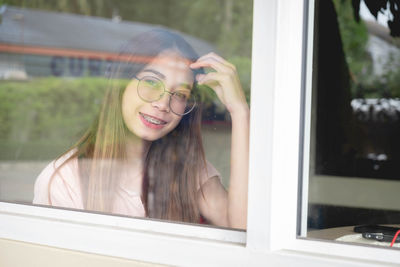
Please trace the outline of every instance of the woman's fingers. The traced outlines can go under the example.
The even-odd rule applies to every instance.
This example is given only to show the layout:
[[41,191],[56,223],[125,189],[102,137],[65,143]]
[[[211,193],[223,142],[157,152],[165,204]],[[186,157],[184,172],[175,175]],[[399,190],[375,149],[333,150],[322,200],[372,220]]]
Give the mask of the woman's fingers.
[[211,72],[207,74],[198,74],[196,77],[198,84],[207,84],[207,83],[216,81],[217,82],[222,82],[224,78],[225,75],[221,74],[217,72]]
[[196,76],[199,85],[206,85],[212,88],[216,93],[218,97],[223,104],[228,107],[238,101],[240,101],[238,95],[241,91],[240,82],[236,81],[234,77],[225,73],[211,72],[207,74],[200,74]]
[[230,113],[237,107],[245,106],[246,101],[239,79],[235,66],[219,56],[214,53],[210,53],[201,57],[195,62],[189,66],[194,69],[201,68],[211,68],[216,71],[203,74],[197,74],[196,79],[199,85],[206,85],[210,87],[214,90],[221,101],[226,107]]
[[229,62],[222,57],[217,54],[213,52],[209,53],[205,55],[204,55],[197,60],[201,61],[207,58],[212,58],[218,61],[223,64],[227,65],[229,67],[233,67],[234,69],[234,65]]
[[236,69],[235,65],[234,65],[217,54],[213,53],[212,51],[210,54],[209,52],[209,57],[213,58],[217,60],[226,66],[232,69],[236,70]]
[[190,67],[193,68],[197,69],[198,68],[211,68],[218,72],[225,72],[227,67],[223,64],[215,59],[207,57],[201,60],[196,61],[196,62],[191,64]]
[[219,72],[235,72],[236,70],[235,66],[221,57],[214,53],[210,53],[201,57],[195,62],[190,65],[191,68],[195,68],[195,69],[203,67],[209,67],[214,69]]

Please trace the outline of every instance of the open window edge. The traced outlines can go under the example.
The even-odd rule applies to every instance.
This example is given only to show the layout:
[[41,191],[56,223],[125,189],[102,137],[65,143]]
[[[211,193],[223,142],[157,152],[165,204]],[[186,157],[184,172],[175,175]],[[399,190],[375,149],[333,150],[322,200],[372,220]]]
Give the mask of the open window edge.
[[[312,72],[318,70],[313,70],[313,51],[315,4],[315,0],[304,0],[303,25],[303,38],[302,42],[303,46],[301,70],[302,81],[301,86],[301,96],[299,100],[301,104],[301,113],[299,139],[299,152],[298,167],[299,172],[297,197],[290,198],[294,208],[294,199],[296,199],[297,213],[296,235],[287,235],[287,243],[281,246],[281,249],[292,251],[307,253],[316,253],[322,255],[337,257],[362,262],[369,264],[373,263],[377,264],[381,263],[390,264],[400,264],[400,259],[398,256],[399,250],[395,248],[381,247],[370,245],[352,243],[348,243],[331,240],[314,239],[300,236],[306,232],[307,211],[308,197],[308,188],[303,185],[308,185],[311,124],[311,112],[313,80]],[[291,165],[295,166],[294,161]]]

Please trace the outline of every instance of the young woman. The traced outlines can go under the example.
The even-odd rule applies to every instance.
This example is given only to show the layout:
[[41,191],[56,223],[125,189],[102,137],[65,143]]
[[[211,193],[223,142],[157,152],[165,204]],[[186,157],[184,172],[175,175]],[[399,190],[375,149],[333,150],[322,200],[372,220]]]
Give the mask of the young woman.
[[[179,35],[163,30],[153,30],[135,37],[122,49],[121,62],[111,68],[109,87],[97,119],[78,143],[44,169],[36,181],[33,203],[47,205],[127,215],[197,223],[203,220],[214,225],[246,229],[247,208],[248,151],[249,109],[234,66],[216,54],[210,53],[199,58],[189,44]],[[210,163],[205,160],[200,131],[201,121],[200,115],[201,111],[200,103],[195,98],[198,85],[207,85],[212,88],[230,113],[232,121],[231,173],[229,191],[225,190],[220,180],[219,174]],[[209,68],[215,70],[206,74],[202,68]],[[123,82],[125,77],[129,77],[127,84]]]

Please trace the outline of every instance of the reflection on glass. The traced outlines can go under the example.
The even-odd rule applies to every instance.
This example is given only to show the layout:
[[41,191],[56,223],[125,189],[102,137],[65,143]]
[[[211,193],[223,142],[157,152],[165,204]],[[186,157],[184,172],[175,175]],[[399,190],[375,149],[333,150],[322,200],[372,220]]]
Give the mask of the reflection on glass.
[[[127,13],[117,14],[121,7],[133,10],[122,1],[115,1],[115,8],[111,19],[78,16],[65,13],[59,14],[52,28],[44,27],[52,22],[53,12],[2,6],[0,53],[4,65],[1,70],[0,111],[0,169],[0,200],[36,204],[130,216],[209,224],[242,229],[246,228],[248,154],[249,91],[251,34],[248,39],[241,36],[241,27],[251,28],[251,1],[233,3],[227,0],[221,28],[202,26],[209,30],[198,33],[203,39],[195,38],[198,29],[192,20],[201,16],[215,17],[209,1],[200,1],[195,5],[172,1],[167,7],[164,1],[160,2],[160,10],[154,7],[151,18],[164,17],[153,15],[168,8],[176,8],[176,12],[191,13],[191,18],[162,22],[170,28],[156,27],[150,24],[123,21]],[[146,14],[149,4],[137,0],[133,14],[141,7]],[[86,14],[84,10],[68,10],[64,11]],[[63,7],[44,6],[38,8],[55,9]],[[175,28],[193,35],[177,33]],[[149,17],[141,18],[136,17],[145,23]],[[244,18],[240,22],[235,20],[236,16]],[[227,53],[222,58],[218,50]],[[40,32],[41,36],[36,36],[33,32]],[[194,28],[183,30],[190,25]]]
[[[314,79],[312,99],[310,162],[308,192],[308,208],[303,214],[308,214],[303,226],[303,236],[359,243],[389,246],[388,237],[370,236],[371,231],[380,232],[380,228],[368,228],[369,234],[362,231],[354,231],[354,226],[365,225],[400,225],[400,175],[400,138],[400,109],[399,92],[400,84],[399,73],[400,47],[397,21],[400,17],[388,1],[333,1],[316,1],[314,56]],[[378,19],[372,16],[379,13]],[[393,245],[398,247],[400,242]]]

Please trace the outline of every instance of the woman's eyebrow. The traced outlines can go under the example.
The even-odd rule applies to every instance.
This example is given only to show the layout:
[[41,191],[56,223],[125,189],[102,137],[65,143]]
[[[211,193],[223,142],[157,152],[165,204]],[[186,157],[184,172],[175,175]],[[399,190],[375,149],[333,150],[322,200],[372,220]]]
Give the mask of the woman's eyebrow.
[[178,85],[180,86],[178,87],[184,88],[182,89],[192,90],[192,86],[190,84],[186,83],[182,83]]
[[149,72],[155,74],[161,78],[164,79],[166,78],[165,75],[153,69],[145,69],[141,72]]

